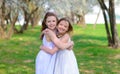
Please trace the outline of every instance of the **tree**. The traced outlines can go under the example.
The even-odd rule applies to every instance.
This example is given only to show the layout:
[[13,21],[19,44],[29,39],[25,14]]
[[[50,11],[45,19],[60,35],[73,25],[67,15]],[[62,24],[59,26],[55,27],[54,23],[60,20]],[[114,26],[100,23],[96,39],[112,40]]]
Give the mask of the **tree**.
[[[103,16],[104,16],[105,24],[106,31],[107,35],[108,42],[108,46],[115,48],[116,48],[120,47],[119,37],[117,32],[116,25],[115,12],[115,8],[114,8],[115,6],[114,2],[116,1],[112,0],[109,0],[109,6],[107,9],[107,5],[106,5],[104,0],[98,0],[99,3],[102,10]],[[108,21],[107,19],[107,14],[109,19]]]
[[97,4],[99,3],[95,0],[48,0],[49,7],[53,9],[55,12],[59,14],[60,17],[62,13],[62,16],[64,16],[68,17],[71,21],[71,22],[75,24],[86,25],[85,20],[85,14],[86,14],[91,11],[92,13],[92,7]]
[[31,19],[33,14],[38,10],[38,7],[37,7],[33,4],[31,0],[24,0],[20,3],[24,3],[25,6],[21,6],[22,9],[24,13],[24,17],[25,21],[23,25],[20,30],[20,33],[23,33],[25,29],[26,31],[28,27],[28,25]]
[[[15,8],[16,1],[10,0],[1,0],[0,9],[0,21],[1,19],[0,24],[0,38],[5,39],[7,38],[8,39],[11,37],[14,31],[15,22],[16,22],[18,16],[17,11],[16,9],[15,11],[16,7]],[[10,25],[8,28],[8,23],[5,23],[5,21],[8,21],[9,19],[9,25]]]

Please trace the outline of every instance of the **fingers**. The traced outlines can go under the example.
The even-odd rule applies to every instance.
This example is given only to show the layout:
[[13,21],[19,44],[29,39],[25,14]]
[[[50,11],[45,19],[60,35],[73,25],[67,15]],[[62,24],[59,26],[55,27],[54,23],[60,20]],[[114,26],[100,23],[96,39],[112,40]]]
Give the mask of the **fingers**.
[[73,40],[72,42],[71,40],[71,46],[75,45],[74,44]]
[[44,46],[42,45],[38,48],[43,49]]
[[73,48],[73,46],[71,46],[67,49],[70,50],[74,49]]
[[47,34],[49,31],[49,29],[46,29],[42,31],[43,34]]
[[73,49],[73,46],[70,46],[70,49]]

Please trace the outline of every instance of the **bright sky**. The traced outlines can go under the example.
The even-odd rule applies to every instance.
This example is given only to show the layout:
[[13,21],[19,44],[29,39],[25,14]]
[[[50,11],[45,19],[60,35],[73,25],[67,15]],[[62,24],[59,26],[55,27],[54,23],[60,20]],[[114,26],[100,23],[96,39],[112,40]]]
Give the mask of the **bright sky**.
[[[100,9],[100,13],[100,14],[98,18],[97,23],[104,23],[104,17],[103,19],[102,9],[101,11],[100,8],[96,6],[96,7],[93,8],[94,12],[93,10],[93,13],[90,13],[86,15],[85,16],[86,23],[94,24],[96,20],[98,14]],[[120,23],[120,5],[116,7],[115,6],[116,19],[116,23]]]

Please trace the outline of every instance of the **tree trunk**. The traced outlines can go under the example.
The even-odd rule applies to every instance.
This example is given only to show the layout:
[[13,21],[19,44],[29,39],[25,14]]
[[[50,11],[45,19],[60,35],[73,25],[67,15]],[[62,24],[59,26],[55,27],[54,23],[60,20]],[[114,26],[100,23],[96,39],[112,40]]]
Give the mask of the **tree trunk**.
[[106,35],[107,33],[108,46],[111,46],[112,47],[113,43],[112,45],[111,33],[110,35],[110,30],[108,25],[107,16],[105,12],[107,9],[106,5],[104,4],[104,0],[98,0],[99,3],[102,10],[103,15],[104,17],[105,25]]
[[40,18],[40,10],[36,10],[38,11],[34,12],[33,16],[30,21],[31,21],[31,26],[33,27],[37,25],[38,25]]
[[[114,6],[114,0],[109,0],[109,8],[107,8],[107,6],[105,4],[104,0],[98,0],[99,3],[101,7],[103,14],[104,17],[106,30],[107,34],[108,42],[108,46],[110,46],[114,48],[116,48],[120,47],[120,44],[118,35],[116,27],[115,13],[115,9],[114,11],[115,7],[114,9],[115,4]],[[109,21],[107,21],[107,17],[105,11],[106,11],[109,16],[108,19],[109,17]],[[110,23],[110,27],[109,29],[108,23]],[[108,10],[109,10],[109,11],[108,12]]]
[[26,31],[28,26],[28,25],[31,18],[32,14],[34,14],[34,11],[35,13],[38,9],[38,7],[37,7],[30,13],[29,13],[23,8],[24,13],[25,17],[25,22],[23,26],[21,28],[20,33],[23,33],[25,29]]
[[75,23],[74,20],[74,14],[71,9],[71,18],[70,16],[71,20],[71,23],[74,24]]
[[24,16],[25,20],[25,21],[23,25],[20,30],[20,33],[23,33],[25,29],[26,31],[28,24],[30,17],[29,19],[30,14],[28,14],[28,13],[23,7],[24,14],[25,18]]
[[5,37],[6,39],[5,26],[5,1],[3,0],[1,0],[0,13],[0,38],[4,39]]
[[17,13],[15,17],[14,17],[12,22],[11,23],[10,29],[9,30],[7,34],[7,39],[10,39],[12,36],[14,32],[15,23],[16,23],[18,16],[18,15]]
[[98,20],[100,13],[100,9],[99,12],[98,12],[96,20],[94,25],[93,26],[94,29],[96,26],[96,24]]
[[107,35],[108,42],[108,46],[112,46],[112,44],[113,46],[112,41],[109,28],[107,18],[105,11],[106,10],[102,10],[104,17],[105,23],[105,27]]
[[109,6],[110,4],[109,8],[109,12],[110,20],[111,29],[112,37],[113,47],[116,48],[120,47],[119,37],[117,32],[116,23],[115,14],[115,10],[114,5],[115,7],[114,2],[114,0],[109,0]]
[[85,15],[78,16],[79,20],[78,20],[77,24],[82,26],[85,27],[86,26],[85,21]]

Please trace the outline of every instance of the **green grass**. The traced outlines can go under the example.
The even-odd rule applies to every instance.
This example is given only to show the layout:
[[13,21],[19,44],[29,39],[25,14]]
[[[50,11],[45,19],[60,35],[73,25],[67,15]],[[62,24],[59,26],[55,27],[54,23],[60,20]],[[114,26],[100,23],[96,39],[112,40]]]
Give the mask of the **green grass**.
[[[75,43],[73,51],[74,51],[77,59],[79,69],[81,74],[120,74],[120,49],[113,49],[108,47],[107,45],[107,41],[105,29],[104,25],[97,25],[95,29],[94,29],[92,25],[89,25],[85,28],[75,25],[74,28],[74,33],[72,37],[72,39]],[[16,34],[9,40],[0,40],[0,74],[35,74],[35,60],[36,56],[40,49],[39,48],[40,44],[41,46],[41,41],[39,38],[40,32],[40,26],[38,26],[33,29],[29,27],[29,29],[22,34]],[[118,31],[120,36],[120,29],[119,31]],[[120,28],[119,24],[118,27],[118,29]]]

